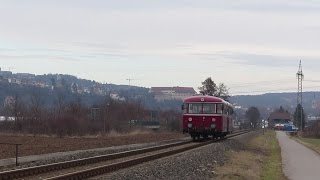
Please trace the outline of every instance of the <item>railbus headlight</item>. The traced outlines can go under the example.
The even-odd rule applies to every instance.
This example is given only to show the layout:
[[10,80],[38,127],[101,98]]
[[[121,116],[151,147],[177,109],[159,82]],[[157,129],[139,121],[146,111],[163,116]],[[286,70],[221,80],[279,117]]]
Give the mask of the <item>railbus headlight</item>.
[[192,122],[192,118],[191,117],[187,120],[190,122]]
[[212,118],[212,122],[215,122],[217,120],[214,118]]
[[211,124],[211,128],[215,128],[217,126],[215,124]]

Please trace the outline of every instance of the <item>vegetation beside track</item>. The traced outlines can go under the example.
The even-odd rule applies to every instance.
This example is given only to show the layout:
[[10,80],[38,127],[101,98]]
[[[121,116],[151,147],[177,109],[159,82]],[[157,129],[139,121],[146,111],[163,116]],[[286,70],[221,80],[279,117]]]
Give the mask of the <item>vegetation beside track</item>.
[[293,138],[296,140],[307,147],[319,153],[320,155],[320,139],[312,138],[306,138],[296,137],[298,138]]
[[286,179],[282,171],[281,155],[281,151],[274,131],[268,130],[262,135],[256,137],[246,144],[244,149],[238,152],[232,151],[227,152],[229,159],[227,163],[220,167],[216,170],[218,174],[217,179],[229,180],[240,179],[252,179],[277,180],[284,180]]

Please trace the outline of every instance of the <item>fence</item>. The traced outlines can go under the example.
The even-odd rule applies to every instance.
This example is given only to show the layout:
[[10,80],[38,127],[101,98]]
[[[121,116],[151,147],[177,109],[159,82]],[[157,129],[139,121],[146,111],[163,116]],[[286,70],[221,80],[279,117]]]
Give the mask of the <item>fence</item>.
[[18,148],[19,146],[23,144],[9,143],[1,143],[0,141],[0,145],[11,145],[15,146],[15,152],[16,166],[18,166],[18,151],[19,153]]

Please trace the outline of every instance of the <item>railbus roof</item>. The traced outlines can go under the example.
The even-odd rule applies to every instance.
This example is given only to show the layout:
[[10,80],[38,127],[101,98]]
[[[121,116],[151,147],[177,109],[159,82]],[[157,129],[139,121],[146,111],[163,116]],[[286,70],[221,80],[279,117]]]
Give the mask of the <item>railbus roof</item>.
[[218,97],[212,96],[192,96],[184,99],[184,103],[200,102],[204,102],[203,103],[207,102],[212,103],[222,103],[226,104],[230,106],[233,106],[230,103]]

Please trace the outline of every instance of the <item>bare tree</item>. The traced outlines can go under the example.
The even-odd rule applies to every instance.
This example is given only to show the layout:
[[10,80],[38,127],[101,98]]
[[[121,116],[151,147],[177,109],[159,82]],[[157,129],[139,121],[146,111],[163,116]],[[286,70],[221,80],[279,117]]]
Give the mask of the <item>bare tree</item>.
[[246,116],[250,123],[253,128],[256,128],[258,124],[258,121],[260,117],[260,113],[257,107],[250,107],[246,112]]

